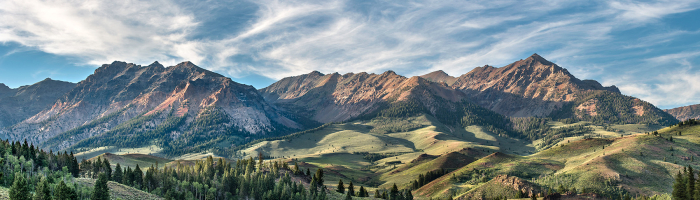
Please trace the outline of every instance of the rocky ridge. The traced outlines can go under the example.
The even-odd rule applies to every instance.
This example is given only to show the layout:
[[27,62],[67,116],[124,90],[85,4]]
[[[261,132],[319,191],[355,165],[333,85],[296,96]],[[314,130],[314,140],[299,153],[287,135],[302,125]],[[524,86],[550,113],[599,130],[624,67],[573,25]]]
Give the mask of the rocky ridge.
[[202,137],[214,138],[225,134],[225,130],[249,134],[265,134],[284,129],[302,129],[301,125],[287,118],[272,106],[266,103],[260,94],[251,86],[237,83],[223,76],[201,68],[190,62],[185,62],[167,68],[156,62],[147,66],[115,61],[111,64],[105,64],[56,101],[48,108],[4,131],[3,138],[16,139],[26,138],[35,143],[41,143],[60,135],[57,141],[45,144],[53,149],[65,149],[82,140],[98,137],[107,132],[118,127],[128,121],[138,119],[129,126],[134,126],[131,131],[137,133],[155,129],[170,118],[185,117],[185,122],[169,133],[171,139],[175,140],[187,133],[193,122],[208,113],[217,113],[218,116],[208,116],[219,120],[217,124],[213,124],[216,128],[209,127]]
[[73,88],[76,84],[62,81],[58,81],[47,78],[46,79],[31,85],[24,86],[14,89],[10,88],[4,84],[0,84],[0,127],[5,127],[13,125],[22,121],[38,113],[43,110],[48,108],[59,98]]
[[700,104],[697,104],[693,105],[686,106],[670,109],[665,109],[664,111],[670,114],[680,121],[684,121],[690,119],[700,119]]
[[431,109],[436,101],[444,99],[453,103],[464,99],[464,94],[439,83],[435,83],[420,77],[413,77],[409,78],[398,75],[392,71],[388,71],[381,74],[357,73],[350,73],[342,75],[337,73],[329,74],[322,74],[315,71],[308,74],[285,78],[265,88],[259,90],[267,100],[278,106],[323,123],[343,121],[376,111],[382,106],[392,102],[399,101],[415,100]]

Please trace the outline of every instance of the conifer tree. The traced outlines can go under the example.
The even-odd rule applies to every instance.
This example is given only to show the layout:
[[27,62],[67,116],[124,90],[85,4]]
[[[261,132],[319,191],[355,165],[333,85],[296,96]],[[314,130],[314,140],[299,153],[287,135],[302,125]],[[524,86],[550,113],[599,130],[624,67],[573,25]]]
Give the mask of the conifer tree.
[[344,200],[352,200],[352,197],[349,191],[346,195]]
[[112,180],[112,170],[110,162],[109,163],[108,159],[104,159],[103,162],[102,167],[104,168],[103,170],[107,178],[107,180]]
[[110,200],[109,195],[109,189],[107,184],[108,180],[106,174],[104,173],[100,173],[96,182],[94,188],[91,200]]
[[399,191],[395,183],[394,183],[391,189],[390,194],[390,199],[397,199],[398,195],[399,195]]
[[686,190],[686,184],[684,180],[683,174],[679,171],[676,176],[676,179],[673,186],[673,190],[672,195],[674,198],[674,199],[678,199],[685,200],[686,198],[687,191]]
[[49,188],[48,182],[46,179],[46,177],[42,177],[39,183],[37,184],[36,189],[33,200],[51,200],[51,196],[50,191],[51,193],[51,188]]
[[696,200],[692,197],[694,197],[695,189],[695,176],[693,168],[690,166],[688,166],[687,177],[686,186],[687,184],[687,193],[688,191],[687,198],[689,200]]
[[117,163],[114,171],[113,180],[114,181],[118,183],[123,183],[122,181],[123,177],[123,173],[121,167],[119,163]]
[[323,174],[323,170],[320,168],[319,168],[314,176],[316,180],[317,187],[320,187],[324,185]]
[[138,164],[137,164],[132,174],[133,178],[133,186],[134,184],[137,188],[141,188],[143,185],[143,173]]
[[338,185],[336,191],[342,194],[343,193],[345,192],[345,188],[343,183],[342,180],[339,180]]
[[[16,172],[14,178],[15,176],[14,181],[11,187],[10,188],[9,195],[11,200],[30,200],[30,193],[29,188],[27,184],[27,182],[23,174],[19,172]],[[26,139],[25,142],[26,144]]]
[[369,195],[368,195],[366,190],[362,185],[359,190],[359,192],[357,196],[360,197],[369,197]]
[[57,200],[77,200],[77,195],[73,189],[67,186],[63,180],[62,180],[56,188],[54,194],[54,199]]
[[381,198],[381,195],[379,190],[376,190],[374,194],[374,198]]
[[352,196],[355,196],[354,186],[352,181],[351,181],[348,186],[348,194]]
[[404,199],[409,200],[410,200],[414,199],[412,195],[411,190],[405,190]]

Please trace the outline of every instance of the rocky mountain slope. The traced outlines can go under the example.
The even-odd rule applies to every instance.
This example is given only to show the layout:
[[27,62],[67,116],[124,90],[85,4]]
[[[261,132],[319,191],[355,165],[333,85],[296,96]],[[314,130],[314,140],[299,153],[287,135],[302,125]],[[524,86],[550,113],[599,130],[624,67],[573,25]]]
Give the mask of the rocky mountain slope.
[[604,123],[631,123],[672,124],[677,122],[674,118],[647,102],[621,94],[615,86],[605,87],[593,80],[579,80],[566,70],[536,54],[530,57],[499,68],[490,66],[478,67],[457,78],[452,77],[440,70],[418,77],[407,78],[389,71],[382,74],[352,73],[341,75],[337,73],[331,74],[323,74],[315,71],[308,74],[285,78],[267,87],[260,90],[265,99],[291,112],[299,113],[322,123],[343,121],[375,111],[383,104],[416,98],[426,98],[425,94],[434,94],[441,99],[446,99],[453,102],[462,101],[470,101],[500,114],[512,117],[538,117],[573,118]]
[[94,73],[81,82],[47,108],[14,126],[5,130],[3,137],[15,140],[26,138],[30,141],[55,150],[73,147],[95,147],[101,145],[134,146],[157,140],[164,146],[171,148],[201,146],[217,138],[221,139],[234,135],[263,135],[302,129],[300,124],[286,117],[272,106],[266,103],[254,87],[237,83],[221,75],[202,69],[189,62],[185,62],[167,68],[156,62],[148,66],[143,66],[122,62],[115,62],[96,69]]
[[52,80],[48,78],[32,85],[24,86],[14,89],[12,89],[3,84],[0,84],[0,127],[10,126],[26,119],[36,114],[45,109],[49,108],[56,100],[75,87],[76,84],[67,82]]
[[308,74],[285,78],[265,88],[259,90],[267,100],[285,109],[323,123],[344,121],[378,111],[395,102],[415,102],[421,104],[434,113],[439,105],[435,104],[439,101],[458,102],[465,98],[464,94],[443,84],[435,83],[419,77],[413,77],[409,78],[398,75],[391,70],[381,74],[351,73],[341,75],[337,73],[331,74],[322,74],[315,71]]
[[683,121],[690,119],[700,119],[700,104],[697,104],[693,105],[686,106],[670,109],[665,109],[664,111],[675,117],[677,119]]
[[616,86],[604,87],[594,80],[579,80],[566,70],[536,54],[526,59],[518,61],[500,68],[490,66],[478,67],[458,78],[452,86],[468,94],[474,102],[502,114],[515,117],[546,116],[554,111],[563,107],[563,102],[570,102],[580,97],[580,93],[584,91],[595,90],[611,91],[611,95],[620,93]]

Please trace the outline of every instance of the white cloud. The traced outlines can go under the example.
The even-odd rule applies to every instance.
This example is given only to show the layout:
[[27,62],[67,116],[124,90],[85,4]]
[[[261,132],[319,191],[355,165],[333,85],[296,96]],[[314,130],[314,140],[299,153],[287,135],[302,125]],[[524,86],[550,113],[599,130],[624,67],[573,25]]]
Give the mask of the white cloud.
[[700,2],[693,0],[665,0],[661,1],[657,1],[649,3],[634,1],[612,1],[609,3],[610,7],[622,11],[622,13],[619,17],[626,20],[630,20],[636,22],[642,22],[654,19],[658,19],[670,14],[681,13],[697,9],[700,4]]
[[[170,56],[175,47],[188,44],[184,37],[198,25],[193,16],[172,3],[164,0],[158,1],[141,1],[137,0],[117,1],[62,1],[40,0],[7,0],[0,3],[0,42],[16,42],[22,45],[35,48],[48,53],[80,57],[84,59],[86,63],[95,64],[109,63],[115,60],[121,60],[139,63],[151,62],[157,60],[174,62]],[[197,59],[197,57],[190,58],[191,54],[182,54],[178,60],[187,59]]]

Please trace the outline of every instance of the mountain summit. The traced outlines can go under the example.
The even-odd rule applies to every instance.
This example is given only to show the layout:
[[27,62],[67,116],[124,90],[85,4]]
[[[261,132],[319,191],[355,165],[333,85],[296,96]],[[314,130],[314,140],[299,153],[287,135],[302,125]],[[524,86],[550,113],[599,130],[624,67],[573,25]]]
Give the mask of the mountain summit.
[[451,85],[458,79],[455,77],[451,76],[443,71],[444,70],[439,70],[423,75],[419,76],[421,77],[434,82],[443,82],[447,84],[447,85]]

